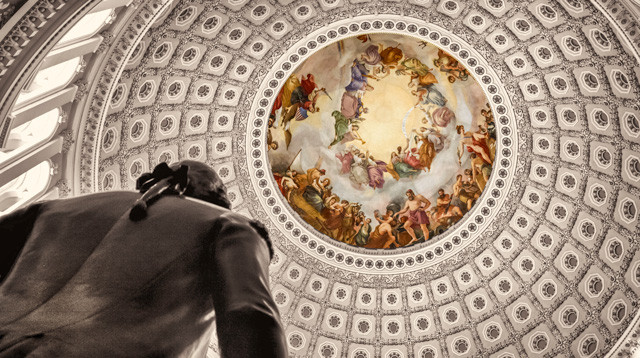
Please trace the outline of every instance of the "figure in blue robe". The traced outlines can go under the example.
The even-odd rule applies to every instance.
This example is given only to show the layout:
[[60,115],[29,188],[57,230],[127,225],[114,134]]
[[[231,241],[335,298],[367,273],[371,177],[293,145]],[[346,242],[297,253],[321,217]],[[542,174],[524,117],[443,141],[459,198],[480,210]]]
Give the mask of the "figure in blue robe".
[[356,59],[354,59],[351,69],[351,81],[345,88],[346,91],[352,91],[365,90],[368,85],[368,81],[366,76],[368,75],[368,71],[364,65]]

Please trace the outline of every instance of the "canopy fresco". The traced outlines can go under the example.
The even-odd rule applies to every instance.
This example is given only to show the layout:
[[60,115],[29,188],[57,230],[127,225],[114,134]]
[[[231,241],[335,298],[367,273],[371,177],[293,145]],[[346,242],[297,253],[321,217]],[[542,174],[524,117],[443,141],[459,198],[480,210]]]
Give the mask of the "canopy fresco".
[[473,207],[489,179],[495,154],[495,129],[492,113],[480,85],[456,59],[438,47],[412,37],[393,34],[366,34],[332,44],[312,55],[291,74],[281,89],[271,111],[268,136],[269,158],[273,174],[285,199],[304,221],[327,236],[350,245],[373,249],[392,249],[432,240],[457,222]]

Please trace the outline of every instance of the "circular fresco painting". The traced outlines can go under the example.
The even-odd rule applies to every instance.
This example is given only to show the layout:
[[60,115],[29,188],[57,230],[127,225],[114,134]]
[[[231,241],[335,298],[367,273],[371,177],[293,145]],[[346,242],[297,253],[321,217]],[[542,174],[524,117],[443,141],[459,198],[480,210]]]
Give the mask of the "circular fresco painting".
[[373,249],[392,249],[431,240],[459,221],[479,198],[491,174],[495,151],[495,128],[492,114],[481,86],[455,58],[432,44],[407,36],[377,33],[354,37],[332,44],[312,55],[292,73],[279,93],[271,111],[268,136],[269,158],[273,174],[285,199],[301,218],[317,230],[338,241],[355,246]]

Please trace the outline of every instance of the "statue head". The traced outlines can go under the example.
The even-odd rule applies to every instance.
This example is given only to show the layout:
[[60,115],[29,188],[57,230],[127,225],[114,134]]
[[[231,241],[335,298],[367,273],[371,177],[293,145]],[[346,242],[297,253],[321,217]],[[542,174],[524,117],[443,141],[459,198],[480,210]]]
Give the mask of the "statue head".
[[227,196],[225,185],[214,170],[209,166],[200,162],[189,160],[183,160],[170,166],[164,162],[157,165],[151,173],[144,173],[137,180],[136,187],[142,195],[136,202],[132,208],[129,216],[131,220],[138,221],[146,217],[148,206],[155,202],[163,195],[182,195],[205,201],[209,203],[230,209],[231,204]]
[[170,166],[171,169],[176,169],[186,165],[188,168],[188,183],[183,195],[201,200],[230,209],[231,204],[227,196],[226,188],[222,181],[215,171],[208,165],[204,163],[191,160],[184,160]]

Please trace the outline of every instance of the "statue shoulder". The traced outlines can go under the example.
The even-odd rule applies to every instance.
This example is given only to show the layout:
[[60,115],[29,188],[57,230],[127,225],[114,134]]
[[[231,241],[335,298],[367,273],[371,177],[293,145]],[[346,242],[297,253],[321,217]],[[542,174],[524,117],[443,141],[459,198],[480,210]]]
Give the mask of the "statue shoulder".
[[272,258],[274,253],[271,240],[267,229],[263,223],[255,219],[248,218],[240,214],[228,211],[221,215],[216,221],[216,227],[218,228],[217,232],[229,230],[235,232],[241,231],[256,234],[264,240],[268,247],[270,258]]

